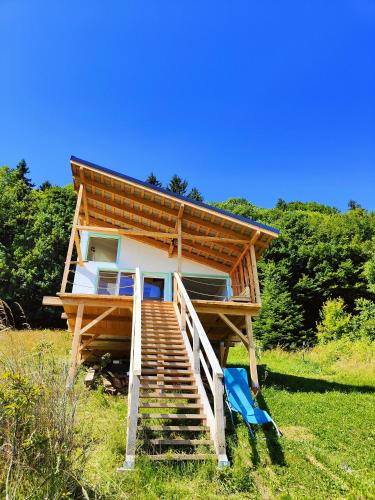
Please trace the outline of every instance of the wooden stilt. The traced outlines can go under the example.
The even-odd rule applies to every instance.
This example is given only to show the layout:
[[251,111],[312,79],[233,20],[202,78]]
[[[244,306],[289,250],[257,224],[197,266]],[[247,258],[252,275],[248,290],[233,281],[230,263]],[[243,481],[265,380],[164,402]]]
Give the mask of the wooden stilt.
[[84,304],[80,303],[78,306],[72,343],[71,362],[71,366],[68,375],[67,383],[66,385],[68,389],[72,388],[77,368],[79,353],[79,347],[81,335],[81,328],[84,308]]
[[246,330],[248,339],[248,346],[249,358],[250,370],[252,389],[255,395],[258,393],[260,389],[259,385],[257,369],[255,349],[253,336],[252,321],[251,315],[245,315]]

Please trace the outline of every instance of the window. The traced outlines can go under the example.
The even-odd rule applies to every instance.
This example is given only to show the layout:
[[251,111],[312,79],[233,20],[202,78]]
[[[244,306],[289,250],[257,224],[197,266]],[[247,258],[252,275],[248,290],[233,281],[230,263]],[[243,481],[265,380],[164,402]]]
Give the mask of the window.
[[134,289],[134,278],[133,274],[128,272],[106,271],[99,271],[98,284],[97,289],[97,293],[103,295],[117,295],[132,296]]
[[226,301],[228,296],[227,283],[227,279],[224,277],[212,277],[208,278],[203,276],[187,276],[183,275],[182,280],[190,299],[200,299],[218,301]]
[[117,238],[107,238],[94,236],[90,236],[88,242],[88,248],[87,257],[89,261],[106,262],[116,262],[117,260],[118,245],[119,239]]

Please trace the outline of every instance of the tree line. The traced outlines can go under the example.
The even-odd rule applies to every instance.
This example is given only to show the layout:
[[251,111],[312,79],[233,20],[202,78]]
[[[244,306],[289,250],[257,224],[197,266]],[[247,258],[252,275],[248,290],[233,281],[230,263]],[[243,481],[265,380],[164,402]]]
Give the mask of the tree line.
[[[367,211],[351,199],[347,211],[342,212],[334,207],[313,202],[288,202],[280,198],[272,209],[259,208],[244,198],[234,198],[223,202],[212,204],[228,211],[280,229],[280,236],[271,245],[259,262],[259,273],[262,292],[262,311],[254,326],[255,334],[265,347],[280,346],[286,348],[293,348],[343,337],[351,338],[361,336],[374,339],[375,333],[375,213]],[[54,295],[60,287],[76,197],[72,186],[53,186],[47,181],[38,187],[33,184],[25,161],[21,161],[15,168],[0,167],[0,298],[12,305],[17,302],[22,306],[32,326],[44,326],[59,325],[60,310],[40,306],[43,295]],[[175,174],[166,186],[169,190],[185,196],[188,191],[188,182]],[[161,182],[151,173],[146,181],[161,188]],[[194,188],[188,194],[193,200],[195,189],[202,199],[198,189]]]

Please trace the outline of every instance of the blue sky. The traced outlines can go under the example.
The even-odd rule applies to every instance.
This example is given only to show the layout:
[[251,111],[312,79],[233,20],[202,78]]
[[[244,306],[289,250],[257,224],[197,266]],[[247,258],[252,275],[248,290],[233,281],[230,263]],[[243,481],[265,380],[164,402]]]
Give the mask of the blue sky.
[[177,172],[201,189],[207,201],[242,196],[261,206],[273,206],[279,196],[289,200],[318,201],[345,209],[349,198],[355,199],[368,209],[375,209],[375,2],[371,0],[309,1],[198,1],[192,0],[76,1],[0,0],[0,164],[15,165],[22,157],[28,161],[35,184],[47,179],[56,184],[70,183],[69,158],[72,154],[144,180],[152,169],[164,182]]

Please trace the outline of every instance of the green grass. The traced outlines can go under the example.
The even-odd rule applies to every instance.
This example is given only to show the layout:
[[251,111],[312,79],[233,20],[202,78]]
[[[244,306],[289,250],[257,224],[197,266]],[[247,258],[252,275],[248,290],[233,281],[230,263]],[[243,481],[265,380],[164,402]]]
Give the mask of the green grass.
[[[125,450],[126,396],[106,396],[100,388],[94,391],[87,390],[82,384],[83,370],[76,385],[78,399],[77,418],[77,432],[86,434],[89,445],[82,481],[90,498],[120,499],[131,498],[143,499],[280,498],[373,498],[375,494],[374,482],[375,414],[374,388],[375,374],[375,350],[373,345],[360,342],[350,344],[337,342],[305,352],[288,353],[278,350],[260,353],[259,370],[262,392],[258,398],[259,406],[268,410],[285,435],[278,440],[271,429],[256,429],[256,440],[250,440],[246,426],[237,418],[233,429],[229,422],[226,442],[232,467],[218,471],[214,463],[159,464],[151,463],[146,456],[139,457],[135,471],[119,475],[115,469],[123,463]],[[0,354],[29,356],[36,351],[35,345],[53,343],[55,356],[67,357],[69,348],[69,336],[64,332],[16,332],[1,334]],[[247,354],[242,346],[231,349],[228,361],[229,365],[248,366]]]

